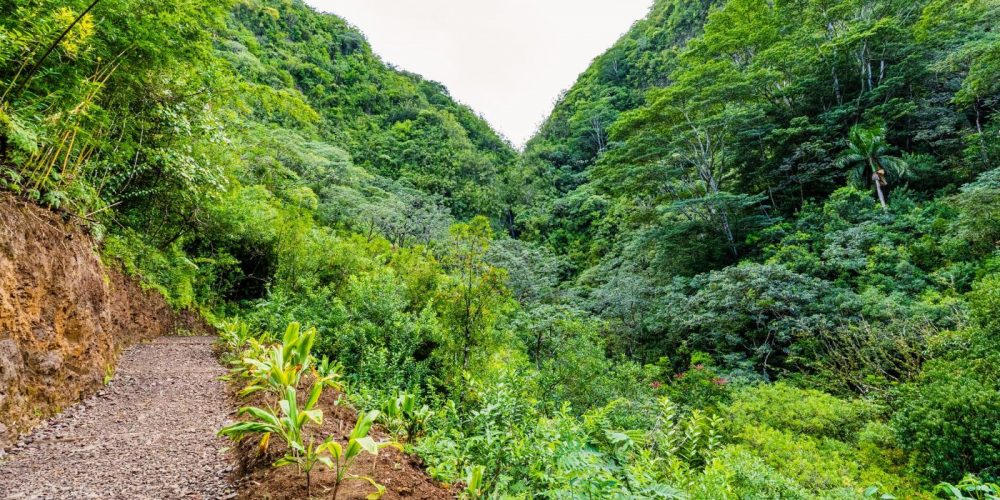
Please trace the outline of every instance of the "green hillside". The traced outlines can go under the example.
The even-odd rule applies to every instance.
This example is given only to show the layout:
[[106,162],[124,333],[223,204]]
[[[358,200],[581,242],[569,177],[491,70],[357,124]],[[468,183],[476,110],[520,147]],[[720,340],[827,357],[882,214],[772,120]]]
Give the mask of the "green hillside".
[[[280,97],[284,91],[300,97],[323,118],[316,128],[320,137],[347,150],[357,166],[366,171],[440,197],[458,216],[467,218],[477,214],[497,214],[502,207],[496,205],[497,177],[516,159],[514,150],[469,108],[454,101],[442,85],[387,66],[375,55],[361,33],[333,15],[317,15],[301,2],[249,2],[238,6],[228,24],[225,40],[219,43],[222,54],[249,84],[266,87]],[[255,114],[269,107],[250,103]]]
[[310,427],[320,391],[335,387],[361,414],[354,453],[378,448],[364,437],[373,421],[425,465],[427,474],[468,498],[997,498],[1000,474],[1000,173],[1000,39],[995,28],[1000,6],[995,0],[662,0],[568,90],[520,156],[470,109],[453,101],[443,86],[384,65],[355,28],[295,1],[14,0],[0,7],[0,187],[82,223],[101,244],[101,255],[163,294],[178,309],[197,310],[218,326],[233,380],[265,405],[224,434],[280,442],[289,450],[273,463],[305,472],[345,458],[332,445],[312,446],[298,432],[272,431],[269,413],[303,415],[296,425]]
[[561,98],[534,138],[528,142],[520,171],[525,187],[514,202],[518,222],[516,231],[528,239],[545,241],[558,252],[572,256],[573,263],[582,265],[604,251],[595,239],[602,230],[592,214],[606,210],[607,201],[597,195],[588,184],[587,172],[611,145],[610,129],[622,112],[630,111],[642,106],[650,89],[667,85],[678,63],[678,57],[690,39],[700,34],[710,6],[717,2],[709,0],[657,0],[646,18],[639,21],[612,48],[597,58]]

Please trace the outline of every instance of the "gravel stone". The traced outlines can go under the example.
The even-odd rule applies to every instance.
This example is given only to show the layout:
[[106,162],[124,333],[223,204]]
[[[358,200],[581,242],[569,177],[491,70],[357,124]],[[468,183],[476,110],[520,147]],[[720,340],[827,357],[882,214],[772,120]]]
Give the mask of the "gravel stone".
[[230,410],[224,384],[218,378],[226,372],[215,359],[212,350],[213,337],[165,337],[154,342],[133,347],[124,353],[112,383],[96,396],[78,404],[34,431],[20,447],[0,454],[0,496],[9,500],[36,499],[231,499],[235,491],[228,478],[233,465],[229,454],[222,452],[228,443],[214,434],[228,418]]

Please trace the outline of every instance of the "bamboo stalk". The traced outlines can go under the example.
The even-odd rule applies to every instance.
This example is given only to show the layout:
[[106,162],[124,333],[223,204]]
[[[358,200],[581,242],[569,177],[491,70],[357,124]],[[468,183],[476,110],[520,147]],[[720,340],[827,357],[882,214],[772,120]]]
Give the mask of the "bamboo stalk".
[[28,65],[30,60],[30,59],[34,54],[34,50],[30,50],[26,55],[22,63],[6,88],[2,96],[0,96],[0,104],[4,103],[10,91],[14,88],[16,83],[23,71]]
[[[50,175],[51,171],[61,154],[69,135],[70,131],[68,129],[63,137],[63,139],[58,142],[59,146],[51,156],[51,159],[47,159],[46,162],[39,166],[39,169],[32,174],[35,176],[35,184],[33,189],[37,191],[41,188],[43,180]],[[45,163],[49,164],[46,167]]]
[[[45,147],[45,154],[41,156],[38,161],[33,167],[29,175],[29,178],[36,179],[39,174],[49,162],[50,157],[56,156],[60,153],[61,147],[59,151],[55,149],[55,145],[51,144]],[[68,131],[63,133],[63,137],[59,140],[58,144],[63,144],[68,137]]]
[[74,20],[48,48],[41,58],[34,64],[23,81],[16,86],[15,96],[24,90],[28,84],[40,68],[42,64],[78,23],[98,4],[100,0],[93,0],[89,6],[80,14]]
[[65,178],[65,174],[67,173],[67,169],[69,162],[70,156],[71,156],[76,139],[79,128],[74,128],[73,134],[72,134],[70,142],[65,154],[60,172],[61,177]]
[[92,144],[87,144],[82,148],[72,169],[66,176],[67,181],[74,179],[80,174],[81,168],[92,156],[97,147]]

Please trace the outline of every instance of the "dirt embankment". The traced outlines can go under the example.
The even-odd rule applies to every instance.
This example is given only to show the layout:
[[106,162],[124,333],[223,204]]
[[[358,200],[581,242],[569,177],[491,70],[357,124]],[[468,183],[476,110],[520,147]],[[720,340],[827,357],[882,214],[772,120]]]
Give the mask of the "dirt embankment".
[[0,193],[0,448],[11,443],[15,438],[49,416],[97,391],[112,373],[119,353],[130,345],[182,329],[194,332],[206,332],[205,324],[194,314],[175,314],[158,293],[143,290],[136,281],[102,265],[91,238],[78,227],[53,213]]

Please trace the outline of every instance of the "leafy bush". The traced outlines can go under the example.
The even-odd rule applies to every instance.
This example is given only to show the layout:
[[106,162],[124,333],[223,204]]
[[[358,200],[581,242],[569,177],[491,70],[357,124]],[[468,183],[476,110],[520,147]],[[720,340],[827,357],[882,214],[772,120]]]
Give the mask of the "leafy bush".
[[416,440],[425,429],[426,424],[431,415],[430,407],[426,405],[418,406],[416,395],[406,392],[402,392],[384,403],[380,416],[385,427],[399,440]]
[[698,480],[692,488],[692,498],[696,499],[713,500],[723,498],[749,498],[792,500],[813,498],[812,494],[800,486],[793,480],[780,474],[773,468],[767,465],[759,456],[742,446],[727,446],[716,455],[706,468],[704,477]]
[[783,382],[763,384],[741,390],[735,394],[732,403],[725,407],[724,412],[734,432],[741,432],[747,427],[763,425],[779,431],[786,431],[819,439],[830,438],[848,442],[856,441],[859,432],[876,414],[875,407],[861,400],[843,400],[817,390],[797,388]]
[[710,409],[714,411],[716,407],[728,401],[730,397],[730,390],[731,380],[719,372],[714,366],[711,358],[701,353],[695,353],[692,357],[690,368],[686,371],[672,375],[670,383],[665,390],[669,397],[687,411],[695,409]]
[[440,330],[437,319],[428,309],[409,313],[409,304],[402,283],[390,269],[351,277],[342,296],[348,320],[322,340],[319,352],[333,356],[352,368],[349,376],[354,380],[364,380],[370,388],[385,391],[415,388],[424,383],[429,374],[430,348],[438,338]]
[[914,452],[913,467],[931,481],[959,481],[967,472],[976,473],[990,479],[1000,474],[996,467],[1000,462],[1000,353],[992,349],[993,343],[988,337],[973,336],[972,344],[967,351],[929,362],[916,380],[900,388],[898,410],[891,420],[903,448]]
[[1000,338],[1000,274],[991,274],[976,283],[973,291],[970,295],[971,299],[972,313],[983,329],[993,335],[994,338]]
[[957,500],[995,500],[1000,499],[1000,485],[984,482],[974,475],[966,475],[958,484],[954,485],[947,483],[940,483],[934,490],[940,497]]
[[859,484],[860,474],[860,466],[851,459],[853,452],[851,448],[843,443],[828,439],[817,439],[806,436],[798,436],[788,431],[779,431],[764,425],[745,427],[739,435],[740,440],[751,450],[777,471],[791,478],[807,490],[815,493],[843,488],[859,488],[867,485]]
[[601,406],[618,397],[636,397],[651,393],[646,375],[636,363],[627,359],[609,359],[603,332],[603,323],[596,321],[585,312],[574,307],[542,305],[525,310],[515,316],[511,324],[536,370],[540,397],[555,410],[567,403],[580,414],[590,408]]

